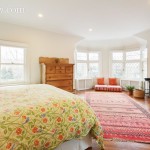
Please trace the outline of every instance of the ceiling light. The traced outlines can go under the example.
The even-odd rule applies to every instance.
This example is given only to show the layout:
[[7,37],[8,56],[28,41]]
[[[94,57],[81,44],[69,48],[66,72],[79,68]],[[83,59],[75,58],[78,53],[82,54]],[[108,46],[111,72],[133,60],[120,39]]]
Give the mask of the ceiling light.
[[39,13],[41,14],[38,14],[38,17],[41,18],[43,17],[43,14]]
[[91,28],[89,28],[89,32],[92,32],[94,30]]

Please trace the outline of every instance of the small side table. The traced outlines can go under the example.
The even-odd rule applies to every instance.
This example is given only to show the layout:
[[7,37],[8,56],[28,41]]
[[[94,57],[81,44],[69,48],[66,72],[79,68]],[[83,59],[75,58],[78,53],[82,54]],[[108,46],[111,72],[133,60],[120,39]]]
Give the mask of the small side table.
[[150,96],[150,78],[145,78],[145,94],[149,94],[147,95]]
[[144,98],[145,94],[145,92],[144,91],[139,89],[135,89],[133,92],[133,97],[138,98]]

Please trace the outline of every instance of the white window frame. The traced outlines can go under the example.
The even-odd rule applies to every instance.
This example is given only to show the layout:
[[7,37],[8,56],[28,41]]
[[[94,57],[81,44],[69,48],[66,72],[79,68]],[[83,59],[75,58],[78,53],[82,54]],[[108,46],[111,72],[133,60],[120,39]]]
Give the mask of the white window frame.
[[[27,53],[28,46],[26,44],[22,43],[7,41],[0,40],[0,46],[4,46],[8,47],[6,46],[10,47],[23,48],[24,50],[24,65],[23,63],[24,67],[24,80],[22,81],[18,81],[2,82],[0,80],[0,86],[5,86],[14,85],[29,84],[30,82],[29,66],[29,57],[26,56],[28,56]],[[0,66],[3,64],[4,64],[8,65],[8,63],[3,63],[2,64],[0,60]],[[0,56],[1,54],[1,48],[0,50]],[[10,63],[9,66],[10,65],[11,65]],[[14,65],[13,63],[12,65]]]
[[[99,68],[98,71],[99,69],[98,75],[99,77],[102,73],[102,62],[101,51],[93,51],[95,50],[91,51],[87,50],[88,51],[84,50],[75,50],[75,56],[74,54],[75,58],[75,79],[84,79],[82,78],[78,78],[76,73],[77,71],[77,63],[86,63],[87,65],[87,77],[84,78],[93,78],[89,76],[89,64],[92,63],[98,63],[99,64]],[[80,52],[87,53],[87,60],[77,60],[77,53]],[[99,57],[98,56],[98,60],[93,61],[95,60],[89,60],[89,53],[98,53]]]
[[[139,62],[140,66],[140,78],[138,79],[133,79],[136,80],[143,80],[143,62],[147,62],[147,59],[144,59],[143,61],[142,56],[142,51],[145,49],[134,49],[132,50],[123,50],[125,51],[121,50],[112,50],[110,53],[110,57],[109,61],[110,59],[109,63],[110,61],[109,66],[110,66],[109,69],[110,67],[109,72],[109,76],[111,77],[113,76],[112,65],[114,63],[123,63],[123,68],[122,72],[123,76],[122,75],[121,79],[125,79],[134,80],[130,78],[125,78],[125,67],[126,63],[130,63],[130,62],[134,63],[135,61],[135,63]],[[131,52],[132,51],[140,51],[140,59],[138,60],[126,60],[126,54],[127,52]],[[113,60],[112,57],[113,53],[114,53],[116,52],[122,52],[123,54],[123,60]]]
[[[141,61],[141,69],[142,67],[141,71],[142,75],[142,79],[146,78],[148,75],[148,49],[146,47],[143,51],[146,50],[147,52],[147,58],[144,58],[144,60],[141,55],[141,59],[142,58]],[[144,69],[144,66],[143,65],[145,61],[147,64],[147,74],[145,78],[144,76],[144,71],[143,73]],[[142,56],[142,51],[141,53]]]
[[[125,59],[124,52],[121,50],[114,50],[110,52],[110,54],[109,61],[110,59],[109,64],[109,76],[112,77],[113,77],[112,64],[115,63],[122,63],[123,64],[123,68],[122,73],[124,77],[124,73],[125,63],[124,64]],[[123,60],[113,60],[112,57],[113,53],[118,53],[116,52],[121,53],[123,53]]]

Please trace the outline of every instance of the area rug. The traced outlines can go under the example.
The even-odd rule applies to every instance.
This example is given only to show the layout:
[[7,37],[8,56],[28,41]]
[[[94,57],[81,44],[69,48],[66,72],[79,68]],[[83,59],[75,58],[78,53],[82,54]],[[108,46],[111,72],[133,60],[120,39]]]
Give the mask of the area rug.
[[104,131],[104,138],[107,139],[117,140],[124,141],[133,141],[137,142],[150,143],[150,113],[138,104],[131,98],[127,95],[123,93],[95,92],[87,92],[85,95],[86,99],[95,112],[99,120]]

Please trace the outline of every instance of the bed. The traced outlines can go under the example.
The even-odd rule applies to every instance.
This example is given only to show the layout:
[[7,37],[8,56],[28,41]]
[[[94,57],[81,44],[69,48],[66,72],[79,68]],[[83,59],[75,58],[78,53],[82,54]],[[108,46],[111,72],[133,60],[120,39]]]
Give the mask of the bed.
[[70,149],[69,146],[73,150],[83,150],[90,146],[91,146],[91,137],[95,138],[100,148],[103,149],[103,134],[102,129],[98,120],[93,111],[87,103],[81,98],[75,95],[65,91],[49,85],[41,84],[37,84],[35,85],[28,85],[12,87],[7,87],[0,88],[0,149],[3,150],[7,149],[16,150],[30,150],[34,149],[41,150],[49,150],[53,149],[58,150],[64,150]]

